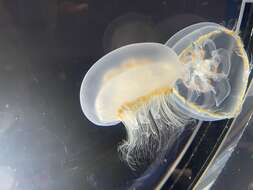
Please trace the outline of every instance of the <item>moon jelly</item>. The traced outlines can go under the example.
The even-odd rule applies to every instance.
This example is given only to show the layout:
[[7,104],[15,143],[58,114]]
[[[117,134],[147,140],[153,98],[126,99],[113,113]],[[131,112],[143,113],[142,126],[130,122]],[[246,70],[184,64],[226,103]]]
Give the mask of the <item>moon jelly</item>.
[[138,165],[142,159],[153,159],[160,153],[166,150],[171,139],[175,132],[185,127],[190,123],[194,123],[196,119],[210,121],[235,117],[240,111],[246,89],[249,72],[249,62],[241,41],[238,35],[234,32],[214,23],[199,23],[181,30],[169,39],[165,45],[154,43],[141,43],[124,46],[109,53],[96,62],[87,73],[81,85],[80,98],[82,110],[88,119],[97,125],[105,126],[114,125],[120,122],[124,123],[127,133],[127,138],[119,147],[123,157],[131,167]]
[[199,23],[188,27],[180,31],[167,41],[166,45],[170,46],[179,56],[180,62],[184,64],[188,69],[188,73],[182,78],[177,81],[174,99],[177,105],[188,115],[190,115],[194,118],[202,120],[209,120],[209,121],[227,118],[232,118],[240,112],[243,99],[246,90],[249,72],[249,63],[247,55],[243,47],[243,45],[238,35],[234,32],[214,23]]

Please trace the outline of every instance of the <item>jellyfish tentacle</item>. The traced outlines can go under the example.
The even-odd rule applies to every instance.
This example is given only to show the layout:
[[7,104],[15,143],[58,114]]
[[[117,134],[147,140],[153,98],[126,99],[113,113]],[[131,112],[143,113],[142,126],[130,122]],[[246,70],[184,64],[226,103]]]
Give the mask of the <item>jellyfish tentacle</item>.
[[[127,163],[133,168],[141,164],[143,157],[144,157],[148,160],[153,160],[157,156],[165,152],[169,145],[170,146],[172,141],[175,140],[175,136],[179,135],[182,131],[186,125],[193,121],[193,119],[180,112],[180,111],[176,106],[171,99],[170,95],[166,95],[168,96],[155,97],[147,104],[137,110],[134,115],[127,111],[123,114],[127,116],[124,116],[123,123],[127,131],[127,137],[125,141],[119,146],[119,150],[122,156]],[[141,119],[144,115],[150,121],[143,123]],[[132,121],[137,121],[137,125],[133,130],[132,128],[135,122]],[[159,114],[159,117],[156,115]]]

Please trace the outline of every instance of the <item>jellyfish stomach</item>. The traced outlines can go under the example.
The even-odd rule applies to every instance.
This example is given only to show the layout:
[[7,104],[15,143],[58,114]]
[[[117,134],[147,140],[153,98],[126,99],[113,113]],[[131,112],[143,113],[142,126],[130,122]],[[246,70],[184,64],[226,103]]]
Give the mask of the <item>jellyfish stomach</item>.
[[[183,84],[186,86],[189,92],[187,93],[191,94],[195,93],[195,96],[199,96],[200,93],[205,94],[208,96],[212,96],[213,100],[208,102],[209,106],[202,103],[201,107],[206,107],[215,106],[217,107],[221,105],[229,95],[231,88],[229,82],[228,77],[230,70],[231,65],[230,60],[230,56],[228,51],[224,49],[216,49],[215,44],[210,40],[206,40],[200,45],[193,44],[192,50],[187,50],[181,57],[181,61],[186,65],[187,69],[187,73],[182,79]],[[194,99],[197,99],[197,97],[187,97],[194,102]]]

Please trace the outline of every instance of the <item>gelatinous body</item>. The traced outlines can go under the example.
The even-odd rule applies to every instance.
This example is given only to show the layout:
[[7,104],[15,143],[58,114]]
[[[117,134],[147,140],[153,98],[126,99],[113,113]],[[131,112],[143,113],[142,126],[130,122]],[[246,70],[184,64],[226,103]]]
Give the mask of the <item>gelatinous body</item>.
[[138,165],[143,158],[153,158],[168,148],[173,138],[178,135],[183,128],[196,119],[209,121],[235,117],[240,111],[246,89],[249,72],[249,62],[241,41],[237,34],[215,23],[199,23],[186,28],[177,33],[164,45],[156,43],[142,43],[125,46],[106,55],[93,65],[86,75],[81,86],[80,98],[83,111],[89,120],[98,125],[113,125],[123,121],[127,132],[127,140],[122,143],[120,150],[124,159],[132,166]]
[[[175,89],[177,89],[174,97],[179,107],[181,107],[187,115],[190,115],[194,118],[204,120],[215,120],[233,117],[240,112],[244,94],[245,94],[249,72],[249,62],[241,41],[238,35],[232,31],[216,24],[203,23],[190,26],[195,29],[186,33],[184,37],[180,35],[180,40],[173,44],[171,48],[178,54],[181,62],[188,66],[188,73],[184,79],[178,80]],[[170,45],[170,40],[166,43]]]
[[87,73],[83,81],[80,94],[81,105],[86,116],[94,123],[98,125],[112,125],[121,121],[118,112],[120,112],[120,108],[126,103],[137,101],[137,98],[144,97],[162,88],[167,88],[171,89],[174,82],[177,76],[181,75],[183,67],[179,68],[180,66],[178,56],[169,48],[164,45],[156,43],[141,43],[139,44],[135,44],[122,47],[108,54],[99,60]]

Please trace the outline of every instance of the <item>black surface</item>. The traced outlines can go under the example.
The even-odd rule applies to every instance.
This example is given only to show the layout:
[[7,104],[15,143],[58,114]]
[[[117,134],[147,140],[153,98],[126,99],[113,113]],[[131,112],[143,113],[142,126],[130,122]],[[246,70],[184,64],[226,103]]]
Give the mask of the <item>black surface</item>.
[[192,189],[197,182],[199,178],[205,170],[210,161],[213,157],[230,127],[231,127],[232,119],[230,120],[224,120],[212,122],[203,122],[196,136],[187,151],[183,158],[178,165],[172,175],[163,186],[163,189]]
[[[233,14],[228,10],[227,2],[218,0],[212,1],[164,1],[160,0],[148,1],[144,0],[134,1],[120,0],[100,1],[96,0],[84,1],[32,0],[24,1],[20,0],[0,0],[0,143],[0,171],[8,171],[13,178],[12,190],[38,190],[42,189],[57,190],[102,189],[126,189],[140,174],[132,171],[118,158],[117,145],[124,139],[125,133],[122,126],[104,128],[95,126],[87,120],[81,111],[79,100],[79,90],[82,79],[90,66],[110,49],[115,48],[107,41],[112,41],[113,34],[105,35],[107,30],[116,31],[113,24],[116,18],[125,18],[129,23],[139,19],[146,26],[151,35],[144,36],[134,32],[130,35],[123,31],[120,35],[125,39],[115,46],[135,42],[152,41],[165,42],[173,33],[190,24],[202,21],[213,21],[228,24],[233,23]],[[132,25],[132,31],[138,31],[138,25]]]

